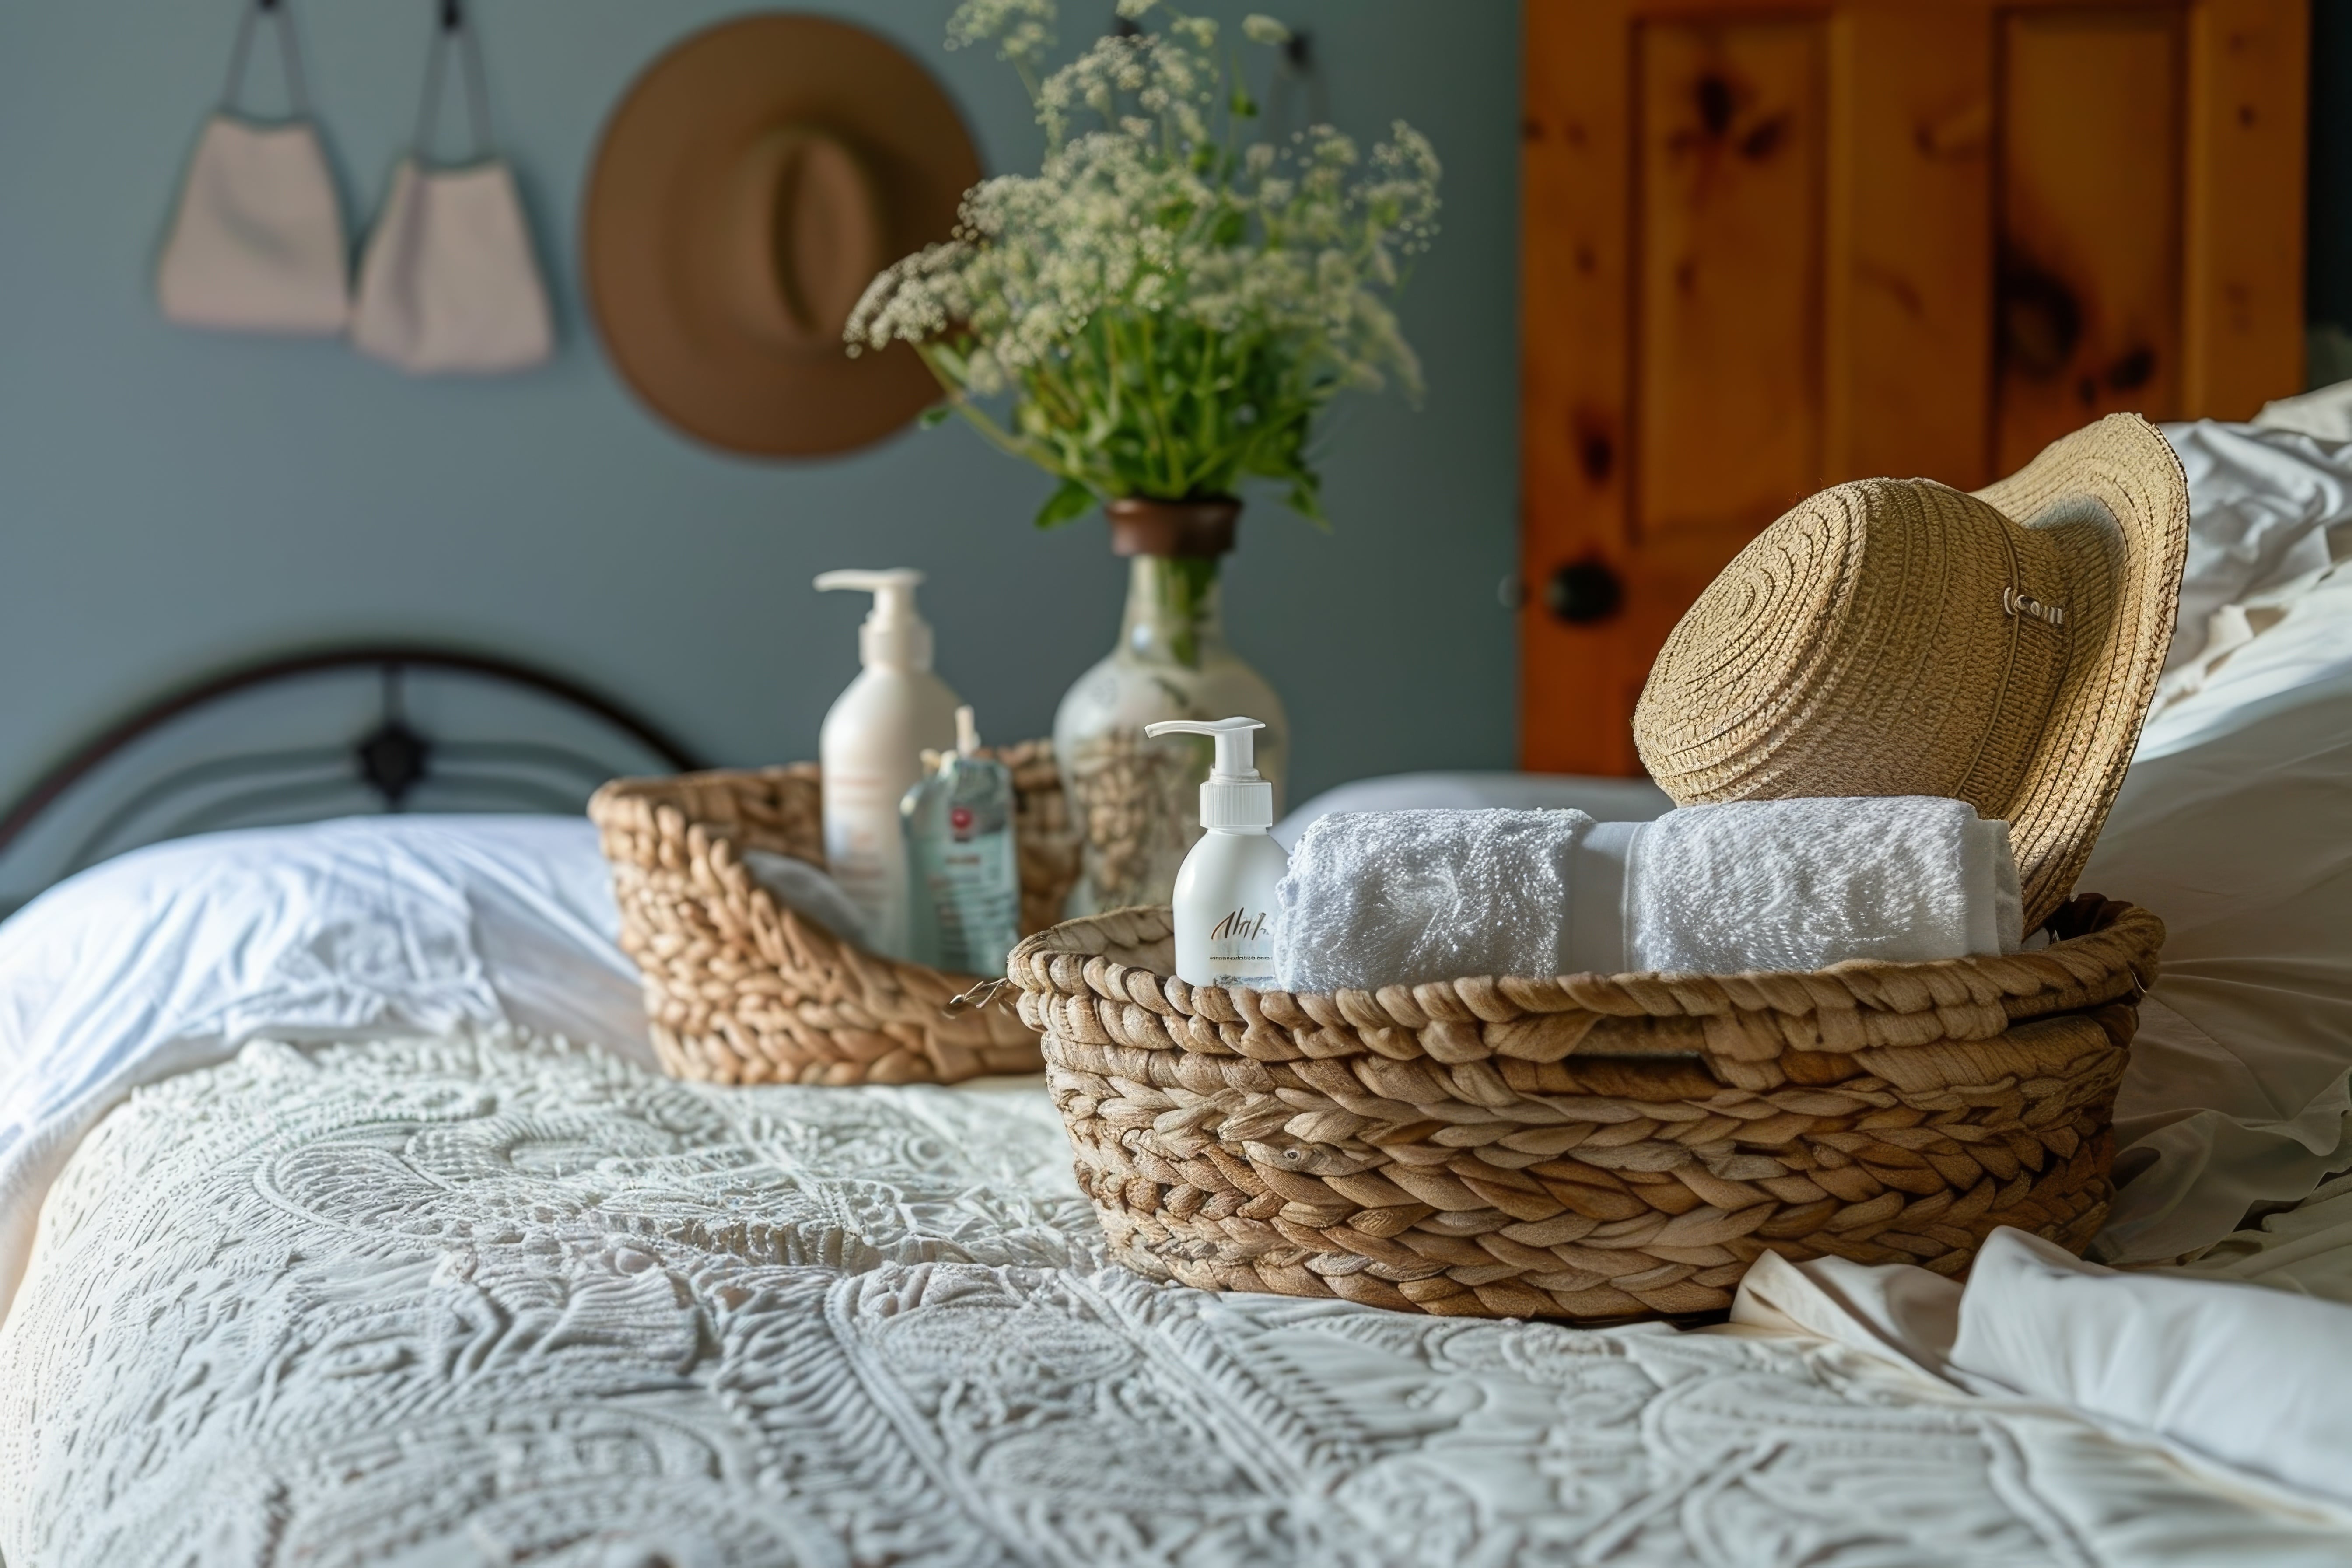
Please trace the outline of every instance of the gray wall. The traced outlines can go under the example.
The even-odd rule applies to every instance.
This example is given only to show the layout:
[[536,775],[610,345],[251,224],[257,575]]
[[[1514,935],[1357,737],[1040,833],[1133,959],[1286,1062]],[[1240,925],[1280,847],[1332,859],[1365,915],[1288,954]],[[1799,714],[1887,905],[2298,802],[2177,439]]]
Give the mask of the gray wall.
[[[581,186],[604,114],[639,68],[677,37],[741,7],[713,0],[478,0],[499,127],[534,209],[562,310],[562,355],[540,373],[495,382],[413,381],[332,343],[273,342],[173,329],[152,304],[152,261],[192,136],[218,92],[236,0],[12,0],[0,14],[0,799],[121,709],[210,668],[294,645],[373,636],[443,638],[539,660],[617,693],[725,763],[811,756],[820,715],[855,670],[856,596],[813,595],[811,575],[833,565],[919,564],[944,669],[998,737],[1045,732],[1059,692],[1112,638],[1123,578],[1095,521],[1042,537],[1027,526],[1046,482],[956,426],[904,435],[844,460],[794,465],[740,461],[698,447],[642,412],[608,368],[582,310],[574,246]],[[1327,449],[1329,536],[1266,504],[1253,508],[1228,580],[1234,639],[1285,691],[1297,726],[1295,790],[1414,766],[1509,766],[1515,743],[1513,628],[1495,589],[1514,561],[1516,465],[1515,241],[1517,8],[1505,0],[1264,0],[1210,12],[1268,8],[1314,30],[1338,122],[1362,134],[1401,114],[1431,134],[1447,165],[1445,233],[1413,280],[1403,316],[1429,367],[1426,406],[1360,400],[1332,422]],[[431,0],[298,0],[314,92],[355,226],[366,222],[414,116]],[[893,37],[939,72],[966,110],[991,170],[1033,164],[1037,138],[1010,71],[982,52],[940,48],[947,0],[859,0],[824,6]],[[1104,25],[1108,0],[1069,7],[1066,38]]]

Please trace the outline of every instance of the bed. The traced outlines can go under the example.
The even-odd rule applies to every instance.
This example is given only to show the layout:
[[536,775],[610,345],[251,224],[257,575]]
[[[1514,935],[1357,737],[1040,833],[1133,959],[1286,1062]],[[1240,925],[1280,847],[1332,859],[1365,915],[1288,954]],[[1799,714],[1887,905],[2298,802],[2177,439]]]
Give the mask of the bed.
[[[2030,1257],[1998,1299],[1933,1297],[1900,1271],[1782,1271],[1718,1325],[1581,1331],[1159,1287],[1108,1265],[1043,1088],[1024,1079],[948,1088],[717,1089],[656,1073],[592,830],[565,817],[401,817],[204,836],[123,855],[52,889],[0,927],[0,1549],[10,1567],[242,1563],[2339,1563],[2352,1557],[2350,1376],[2316,1355],[2284,1398],[2278,1360],[2352,1324],[2352,581],[2338,582],[2328,524],[2352,519],[2352,464],[2308,439],[2210,425],[2175,429],[2200,504],[2182,648],[2086,885],[2157,908],[2173,927],[2119,1113],[2126,1187],[2097,1255],[2136,1272],[2049,1276],[2082,1300],[2035,1320]],[[2006,1324],[2131,1347],[2097,1366],[1984,1375],[1967,1345]],[[1421,780],[1415,798],[1561,793],[1573,782]],[[2192,1308],[2195,1355],[2161,1351]]]

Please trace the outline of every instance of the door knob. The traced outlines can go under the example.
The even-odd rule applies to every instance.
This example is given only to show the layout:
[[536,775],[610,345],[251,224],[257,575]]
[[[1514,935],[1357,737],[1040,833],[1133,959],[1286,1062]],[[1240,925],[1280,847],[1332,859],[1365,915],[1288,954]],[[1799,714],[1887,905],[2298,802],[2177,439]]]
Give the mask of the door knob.
[[1622,583],[1608,564],[1598,557],[1590,557],[1559,567],[1552,575],[1547,587],[1547,606],[1555,618],[1571,625],[1587,625],[1603,621],[1620,610],[1623,598]]

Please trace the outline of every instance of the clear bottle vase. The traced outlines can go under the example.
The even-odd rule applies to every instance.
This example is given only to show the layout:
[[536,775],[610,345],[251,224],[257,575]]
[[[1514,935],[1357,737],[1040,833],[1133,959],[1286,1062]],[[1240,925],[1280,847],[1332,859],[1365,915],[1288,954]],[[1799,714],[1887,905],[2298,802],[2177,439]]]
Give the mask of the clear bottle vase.
[[1114,548],[1132,557],[1127,602],[1118,645],[1068,689],[1057,710],[1053,738],[1067,799],[1083,840],[1081,873],[1065,910],[1070,918],[1129,906],[1168,904],[1181,861],[1200,835],[1198,789],[1210,772],[1214,747],[1203,738],[1188,736],[1145,737],[1143,726],[1162,720],[1252,716],[1267,726],[1256,735],[1256,766],[1274,784],[1277,816],[1283,808],[1289,724],[1281,700],[1264,677],[1234,652],[1224,639],[1220,604],[1220,556],[1231,544],[1239,503],[1122,501],[1111,504]]

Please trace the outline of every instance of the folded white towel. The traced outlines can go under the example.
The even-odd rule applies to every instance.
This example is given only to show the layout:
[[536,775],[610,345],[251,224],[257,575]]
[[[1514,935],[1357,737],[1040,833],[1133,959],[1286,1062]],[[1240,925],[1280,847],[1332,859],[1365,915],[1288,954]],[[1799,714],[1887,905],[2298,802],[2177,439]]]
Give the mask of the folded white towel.
[[754,880],[780,904],[852,945],[863,948],[866,940],[859,910],[841,887],[824,870],[794,857],[760,849],[743,849],[740,858]]
[[1485,974],[1548,974],[1559,973],[1578,840],[1595,824],[1585,812],[1495,809],[1338,813],[1318,819],[1301,836],[1279,889],[1278,983],[1283,989],[1323,993]]
[[1277,980],[1285,990],[1323,992],[1482,975],[1671,971],[1727,973],[1756,970],[1812,970],[1852,958],[1922,961],[2016,951],[2022,914],[2007,823],[1980,821],[1965,803],[1931,796],[1772,801],[1683,808],[1650,823],[1596,824],[1581,811],[1413,811],[1335,814],[1317,820],[1301,837],[1281,890]]

